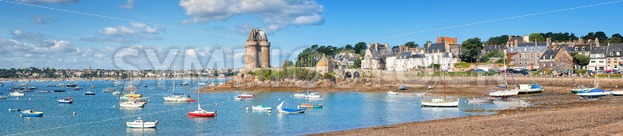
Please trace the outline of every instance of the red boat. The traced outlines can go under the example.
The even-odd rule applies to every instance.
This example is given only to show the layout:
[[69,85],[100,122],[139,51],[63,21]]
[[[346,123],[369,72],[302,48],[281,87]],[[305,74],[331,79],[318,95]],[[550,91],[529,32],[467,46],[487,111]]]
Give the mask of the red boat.
[[214,117],[216,115],[216,111],[210,112],[212,111],[208,111],[201,109],[200,105],[198,103],[198,110],[190,112],[188,112],[188,116],[191,117]]
[[252,94],[242,94],[238,95],[238,98],[254,98],[254,95]]

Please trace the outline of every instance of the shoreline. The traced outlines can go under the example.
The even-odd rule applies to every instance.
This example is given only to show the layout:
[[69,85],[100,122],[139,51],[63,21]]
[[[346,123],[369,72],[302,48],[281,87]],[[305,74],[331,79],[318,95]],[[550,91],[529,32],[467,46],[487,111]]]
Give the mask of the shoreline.
[[322,133],[312,135],[330,136],[335,135],[385,135],[389,134],[398,135],[508,135],[612,135],[621,135],[623,132],[618,131],[620,127],[623,127],[623,109],[619,106],[623,104],[623,97],[611,96],[607,96],[603,97],[598,100],[579,100],[575,95],[570,93],[566,88],[558,88],[535,94],[526,94],[513,97],[529,101],[533,106],[524,108],[520,108],[501,110],[497,110],[495,114],[489,115],[472,116],[434,120],[419,122],[413,122],[364,128]]

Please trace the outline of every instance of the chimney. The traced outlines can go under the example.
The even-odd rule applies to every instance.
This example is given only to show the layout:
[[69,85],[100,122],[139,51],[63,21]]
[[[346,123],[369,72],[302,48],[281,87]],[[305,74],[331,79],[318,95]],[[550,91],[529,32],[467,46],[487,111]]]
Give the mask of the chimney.
[[595,43],[596,47],[599,47],[600,45],[599,39],[597,38],[595,38]]
[[517,39],[515,39],[513,45],[515,47],[517,47],[519,42],[519,40]]
[[578,43],[579,44],[584,44],[584,42],[583,38],[579,38]]
[[547,37],[549,38],[546,38],[546,41],[547,47],[551,46],[551,38]]
[[450,52],[450,46],[448,42],[444,42],[444,46],[445,52]]

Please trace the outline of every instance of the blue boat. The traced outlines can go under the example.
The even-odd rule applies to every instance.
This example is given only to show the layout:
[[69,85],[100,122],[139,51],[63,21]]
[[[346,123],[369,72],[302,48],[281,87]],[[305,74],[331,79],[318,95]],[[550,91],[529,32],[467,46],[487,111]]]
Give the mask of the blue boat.
[[13,108],[9,108],[8,111],[11,112],[21,111],[21,109]]
[[277,108],[280,113],[304,113],[306,109],[304,108],[290,108],[286,107],[284,108],[282,107],[285,101],[284,101],[278,105]]
[[21,115],[23,117],[42,117],[44,113],[42,112],[40,112],[32,110],[26,110],[22,112]]
[[581,100],[583,98],[586,97],[590,99],[593,99],[598,98],[604,96],[610,95],[613,92],[609,90],[605,90],[598,88],[596,88],[594,89],[589,90],[585,91],[579,92],[575,95],[578,95]]

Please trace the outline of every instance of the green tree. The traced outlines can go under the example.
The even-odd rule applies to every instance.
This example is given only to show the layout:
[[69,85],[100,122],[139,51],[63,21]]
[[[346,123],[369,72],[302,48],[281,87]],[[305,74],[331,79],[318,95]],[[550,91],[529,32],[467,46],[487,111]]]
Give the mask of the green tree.
[[406,43],[403,45],[409,47],[413,48],[417,48],[420,46],[417,44],[414,43],[416,42],[411,41]]
[[356,54],[364,55],[363,54],[365,53],[365,49],[367,49],[367,46],[365,42],[359,42],[356,44],[355,45],[354,49]]
[[623,43],[623,36],[622,36],[618,33],[614,34],[613,34],[608,41],[610,44],[614,44]]
[[540,42],[545,41],[545,39],[543,35],[539,33],[533,33],[529,35],[529,40],[532,42],[536,40],[536,41]]
[[476,37],[477,38],[472,38],[468,39],[461,44],[462,60],[468,62],[474,62],[480,57],[482,49],[483,49],[482,42],[480,39]]
[[577,55],[573,56],[574,64],[578,65],[583,67],[589,64],[590,60],[591,59],[587,56],[579,54],[575,54]]
[[361,61],[360,57],[356,57],[358,58],[354,61],[354,67],[357,68],[361,68]]
[[507,40],[508,42],[509,36],[507,35],[503,35],[501,36],[493,37],[489,38],[486,42],[487,45],[502,45],[506,44]]
[[346,50],[353,50],[354,49],[352,45],[348,44],[343,48]]

